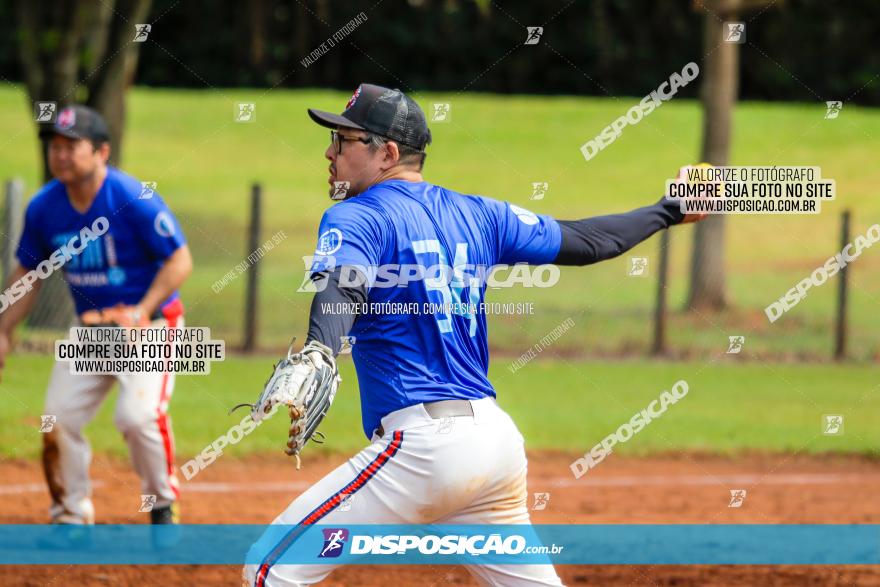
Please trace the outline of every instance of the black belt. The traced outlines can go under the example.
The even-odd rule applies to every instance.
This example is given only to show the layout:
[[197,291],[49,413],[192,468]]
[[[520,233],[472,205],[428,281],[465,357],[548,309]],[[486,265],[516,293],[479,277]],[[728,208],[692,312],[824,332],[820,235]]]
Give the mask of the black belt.
[[[440,419],[445,417],[464,416],[473,416],[474,414],[470,400],[444,400],[442,401],[432,402],[422,404],[428,414],[434,419]],[[381,423],[376,432],[380,438],[384,436],[385,432]]]

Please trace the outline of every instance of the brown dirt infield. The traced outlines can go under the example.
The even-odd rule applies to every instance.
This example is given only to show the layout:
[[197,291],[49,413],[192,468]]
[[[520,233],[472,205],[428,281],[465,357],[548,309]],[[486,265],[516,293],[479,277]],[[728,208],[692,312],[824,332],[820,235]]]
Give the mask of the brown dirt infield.
[[[880,460],[842,456],[750,455],[727,457],[696,455],[674,455],[645,458],[611,457],[581,480],[575,481],[567,468],[574,454],[530,453],[529,492],[551,492],[548,508],[532,513],[534,523],[632,523],[649,524],[708,523],[880,523]],[[297,495],[303,484],[315,481],[339,463],[344,456],[306,456],[303,470],[298,473],[283,455],[239,460],[224,457],[181,488],[184,523],[267,523]],[[561,566],[557,568],[566,585],[773,585],[880,585],[880,566]],[[240,568],[229,566],[78,566],[62,567],[0,566],[0,584],[13,586],[80,585],[93,586],[116,585],[239,585]],[[139,498],[138,480],[127,463],[98,458],[92,464],[98,523],[144,523],[146,514],[137,513]],[[48,498],[37,462],[9,461],[0,464],[0,494],[5,498],[0,523],[45,523]],[[361,566],[340,569],[322,584],[329,586],[407,586],[476,585],[462,567],[438,566],[425,567]],[[747,489],[747,496],[741,508],[729,508],[730,489]],[[248,488],[251,480],[258,480],[264,487]]]

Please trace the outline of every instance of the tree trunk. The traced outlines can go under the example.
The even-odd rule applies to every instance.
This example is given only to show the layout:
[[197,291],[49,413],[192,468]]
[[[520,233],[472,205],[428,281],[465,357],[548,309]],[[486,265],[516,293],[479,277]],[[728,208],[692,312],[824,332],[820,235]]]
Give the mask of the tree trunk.
[[135,25],[145,22],[152,0],[117,0],[114,18],[110,18],[109,29],[106,34],[106,45],[104,61],[110,56],[114,56],[96,71],[89,83],[89,93],[87,105],[99,111],[104,117],[109,127],[111,152],[110,161],[113,165],[120,166],[122,159],[122,141],[125,119],[125,96],[132,83],[136,67],[139,47],[145,43],[149,43],[149,38],[143,43],[132,43],[135,33]]
[[[133,78],[139,43],[129,43],[134,36],[134,25],[144,22],[152,0],[110,0],[100,2],[63,0],[41,3],[30,0],[18,0],[16,7],[20,36],[19,57],[29,98],[28,111],[32,111],[34,101],[56,102],[58,111],[67,104],[83,101],[100,112],[107,120],[111,136],[111,159],[117,166],[120,160],[124,117],[125,93]],[[60,274],[56,274],[43,285],[36,305],[28,321],[29,326],[45,328],[64,328],[69,326],[73,312],[71,300]],[[47,142],[40,140],[44,182],[51,179],[47,162]]]
[[[75,101],[80,52],[85,33],[99,7],[97,3],[80,3],[75,0],[60,0],[42,5],[28,0],[18,0],[16,6],[20,34],[19,55],[25,84],[30,100],[28,111],[32,113],[35,101],[56,102],[58,108]],[[51,179],[47,163],[47,145],[40,141],[44,181]]]
[[[703,81],[701,89],[701,99],[704,111],[701,156],[701,161],[720,166],[728,164],[731,133],[731,120],[738,90],[738,58],[739,44],[723,42],[724,24],[715,14],[705,14],[704,19],[704,47],[711,53],[706,57],[703,68]],[[727,307],[725,255],[725,219],[723,215],[714,214],[696,225],[695,230],[691,263],[690,287],[687,305],[688,310],[720,310]],[[735,18],[734,14],[727,14],[727,19]]]

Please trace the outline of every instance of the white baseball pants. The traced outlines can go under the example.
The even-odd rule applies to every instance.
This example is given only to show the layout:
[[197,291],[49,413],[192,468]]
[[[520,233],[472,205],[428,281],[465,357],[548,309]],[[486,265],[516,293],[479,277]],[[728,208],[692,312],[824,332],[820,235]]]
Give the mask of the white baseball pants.
[[[165,507],[178,499],[179,487],[173,462],[174,444],[170,418],[167,412],[175,381],[175,373],[145,373],[114,375],[75,375],[70,373],[68,361],[58,361],[54,366],[48,386],[44,414],[57,417],[53,429],[43,435],[43,459],[44,471],[52,500],[50,515],[53,523],[93,524],[94,518],[89,471],[91,456],[90,446],[83,434],[83,428],[93,419],[115,381],[119,381],[119,392],[113,421],[126,440],[134,468],[141,480],[141,495],[156,495],[154,508]],[[150,327],[183,327],[183,317],[154,320]]]
[[[364,524],[529,524],[526,482],[527,463],[523,438],[509,416],[498,407],[493,398],[471,401],[474,415],[432,420],[421,403],[396,411],[382,419],[383,437],[373,436],[371,444],[300,495],[273,523],[286,525],[307,524],[349,525]],[[336,565],[275,565],[270,553],[262,563],[244,566],[244,584],[258,587],[299,586],[311,585],[324,579]],[[482,584],[513,587],[562,585],[552,565],[466,565],[467,570]]]

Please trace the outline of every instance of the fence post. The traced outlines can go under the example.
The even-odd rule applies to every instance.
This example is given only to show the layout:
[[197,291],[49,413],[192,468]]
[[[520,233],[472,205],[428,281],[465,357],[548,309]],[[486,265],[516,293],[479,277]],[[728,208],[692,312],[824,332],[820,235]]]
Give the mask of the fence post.
[[[66,285],[59,271],[43,282],[35,304],[26,321],[30,328],[61,329],[69,326],[73,312],[73,305]],[[24,206],[24,182],[18,178],[6,182],[5,188],[6,196],[3,230],[2,265],[4,285],[17,263],[16,248],[23,229]]]
[[[258,295],[258,281],[260,261],[259,255],[248,270],[247,275],[243,351],[248,352],[253,352],[257,345]],[[261,229],[261,185],[257,183],[252,185],[251,196],[250,219],[247,243],[246,258],[258,249]]]
[[15,250],[22,230],[24,187],[23,180],[16,178],[7,181],[5,185],[5,202],[3,232],[4,241],[2,255],[2,285],[5,286],[15,265]]
[[667,349],[666,337],[667,317],[667,301],[666,297],[668,274],[669,240],[669,232],[666,228],[661,234],[659,249],[659,262],[657,288],[656,303],[654,317],[654,325],[653,340],[651,352],[654,355],[661,355],[666,353]]
[[[848,278],[849,268],[847,263],[839,272],[838,293],[835,336],[835,347],[834,356],[835,360],[842,360],[846,358],[847,348],[847,337],[848,329],[847,318],[848,296]],[[841,243],[840,250],[846,247],[850,240],[850,226],[851,214],[850,210],[846,210],[842,213],[841,232]]]

